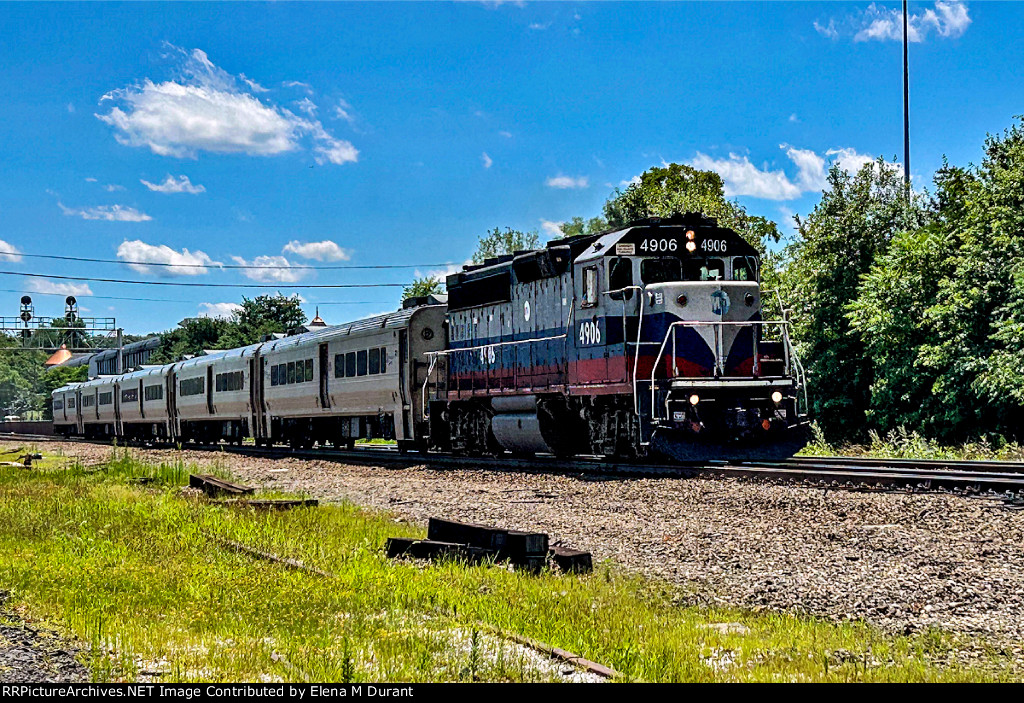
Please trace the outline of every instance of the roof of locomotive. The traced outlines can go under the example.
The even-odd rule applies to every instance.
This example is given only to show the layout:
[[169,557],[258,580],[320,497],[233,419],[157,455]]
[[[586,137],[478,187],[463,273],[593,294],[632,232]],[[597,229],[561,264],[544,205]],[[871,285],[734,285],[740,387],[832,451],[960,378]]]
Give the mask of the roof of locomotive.
[[758,256],[757,250],[732,229],[719,227],[716,220],[695,212],[664,218],[649,218],[598,233],[550,240],[544,248],[520,251],[488,259],[482,264],[466,265],[462,271],[448,276],[446,282],[449,298],[449,309],[453,311],[510,301],[514,272],[516,282],[522,283],[563,274],[573,262],[577,263],[606,256],[644,256],[642,242],[651,238],[670,239],[676,242],[675,250],[659,251],[656,255],[681,257],[702,256],[707,252],[688,252],[684,243],[686,231],[693,230],[698,241],[713,240],[725,243],[725,248],[713,250],[718,255]]

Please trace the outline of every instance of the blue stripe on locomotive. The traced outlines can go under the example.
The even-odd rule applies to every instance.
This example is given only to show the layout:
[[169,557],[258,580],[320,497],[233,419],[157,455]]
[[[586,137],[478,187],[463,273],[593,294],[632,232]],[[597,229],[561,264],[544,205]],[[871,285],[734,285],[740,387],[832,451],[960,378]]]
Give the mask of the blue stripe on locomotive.
[[[609,315],[596,318],[602,335],[600,344],[583,346],[579,344],[579,322],[569,339],[541,339],[545,337],[556,337],[564,332],[563,328],[550,328],[532,332],[471,339],[450,344],[453,352],[450,356],[449,372],[455,376],[487,371],[491,373],[514,370],[518,373],[528,373],[539,367],[564,369],[568,361],[622,357],[624,336],[627,332],[631,341],[636,338],[637,317],[627,318],[628,329],[624,330],[622,316]],[[676,357],[708,369],[714,367],[714,353],[694,327],[676,327]],[[681,319],[674,314],[663,312],[646,315],[643,322],[644,341],[655,343],[646,345],[642,355],[654,356],[672,323]],[[726,368],[732,368],[753,356],[753,328],[743,328],[738,333],[726,361]],[[531,339],[543,340],[525,344],[507,344],[503,346],[490,346],[513,341],[522,342]],[[490,347],[482,349],[468,349],[460,354],[457,350],[469,347]],[[759,312],[749,319],[755,321],[762,319]],[[666,352],[671,354],[671,347],[667,347]]]

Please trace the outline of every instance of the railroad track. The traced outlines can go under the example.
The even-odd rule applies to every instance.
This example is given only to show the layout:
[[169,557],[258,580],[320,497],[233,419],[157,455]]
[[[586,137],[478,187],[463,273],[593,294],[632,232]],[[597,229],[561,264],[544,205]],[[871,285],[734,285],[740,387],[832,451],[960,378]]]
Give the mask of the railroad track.
[[[1024,492],[1024,462],[893,459],[842,457],[798,457],[774,461],[715,461],[682,464],[652,463],[630,463],[594,457],[569,459],[541,456],[528,459],[513,457],[465,457],[433,453],[399,452],[395,447],[371,445],[351,450],[240,446],[238,445],[187,445],[189,450],[212,451],[266,458],[291,458],[368,464],[425,465],[440,469],[472,469],[537,473],[556,473],[586,477],[641,477],[674,478],[708,475],[767,480],[807,482],[844,489],[868,486],[968,492],[990,491],[1002,494]],[[52,436],[4,434],[0,439],[36,442],[77,442],[110,445],[110,441],[60,438]]]

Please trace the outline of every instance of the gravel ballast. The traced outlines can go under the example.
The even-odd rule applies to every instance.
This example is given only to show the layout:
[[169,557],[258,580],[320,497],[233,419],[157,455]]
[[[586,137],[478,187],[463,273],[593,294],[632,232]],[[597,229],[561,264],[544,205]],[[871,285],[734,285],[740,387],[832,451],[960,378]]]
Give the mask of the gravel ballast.
[[0,591],[0,683],[79,683],[89,681],[89,671],[78,659],[79,649],[77,645],[67,641],[56,632],[38,624],[25,622],[18,614],[6,607],[7,593]]
[[[367,466],[289,458],[273,459],[185,450],[182,459],[206,465],[216,463],[247,484],[390,511],[398,518],[422,524],[433,516],[550,533],[551,541],[594,552],[595,563],[607,560],[638,573],[684,585],[698,601],[762,609],[794,611],[836,619],[863,619],[892,632],[910,633],[930,626],[989,638],[1016,651],[1024,637],[1024,511],[1011,510],[996,498],[974,498],[937,493],[859,492],[721,478],[665,479],[641,478],[620,479],[476,470],[438,470],[421,467]],[[77,443],[47,444],[45,449],[96,461],[110,455],[110,447]],[[167,461],[170,451],[136,450],[142,458]]]

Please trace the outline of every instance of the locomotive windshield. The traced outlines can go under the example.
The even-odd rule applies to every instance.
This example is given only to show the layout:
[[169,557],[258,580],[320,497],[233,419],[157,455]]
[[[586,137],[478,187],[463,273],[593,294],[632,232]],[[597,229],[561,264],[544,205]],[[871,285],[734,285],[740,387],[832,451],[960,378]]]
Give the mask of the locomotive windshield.
[[733,257],[732,262],[732,274],[728,275],[725,259],[709,257],[694,257],[681,260],[674,258],[650,258],[641,260],[641,279],[646,284],[683,281],[711,281],[722,280],[757,281],[756,261],[750,257]]

